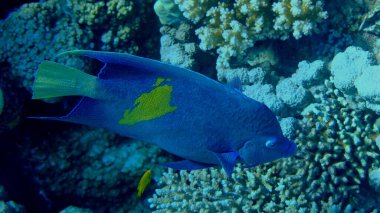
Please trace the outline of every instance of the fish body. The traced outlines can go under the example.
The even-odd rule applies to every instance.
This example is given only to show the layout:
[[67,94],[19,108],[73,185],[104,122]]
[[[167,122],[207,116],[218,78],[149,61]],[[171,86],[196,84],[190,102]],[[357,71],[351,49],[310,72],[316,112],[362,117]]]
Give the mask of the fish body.
[[151,169],[148,169],[143,175],[140,180],[138,184],[137,191],[137,197],[140,198],[141,198],[143,193],[150,183],[153,176]]
[[[77,75],[82,75],[74,82],[80,82],[70,86],[73,90],[67,89],[62,95],[62,85],[57,92],[57,96],[72,95],[81,95],[85,96],[80,102],[68,115],[61,117],[47,118],[49,119],[65,121],[106,128],[125,136],[137,139],[154,144],[187,160],[178,162],[165,164],[176,169],[198,169],[221,164],[229,176],[236,162],[241,161],[253,166],[283,157],[287,157],[295,154],[296,148],[294,143],[283,136],[280,126],[274,114],[263,104],[247,97],[234,88],[222,84],[196,72],[156,61],[127,54],[87,51],[73,51],[65,54],[76,54],[93,58],[103,61],[105,65],[97,77],[77,72],[67,78],[73,78]],[[51,88],[44,93],[44,84],[61,76],[46,77],[46,72],[62,69],[73,69],[53,62],[44,62],[40,67],[36,77],[34,89],[34,98],[42,98],[56,95]],[[270,142],[276,146],[268,148]]]

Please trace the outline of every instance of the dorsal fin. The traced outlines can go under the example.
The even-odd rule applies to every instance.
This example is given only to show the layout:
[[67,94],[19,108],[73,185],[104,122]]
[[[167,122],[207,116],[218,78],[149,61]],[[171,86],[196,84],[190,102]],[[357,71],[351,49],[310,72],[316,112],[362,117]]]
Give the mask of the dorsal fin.
[[[125,53],[107,52],[100,51],[80,50],[72,50],[74,51],[69,51],[58,54],[58,56],[73,55],[83,56],[95,59],[105,63],[107,65],[102,68],[101,75],[105,73],[105,69],[109,69],[110,65],[117,67],[124,67],[124,69],[119,71],[128,73],[132,70],[129,69],[125,71],[125,67],[133,69],[132,71],[140,72],[152,73],[160,75],[164,75],[170,77],[183,77],[192,78],[196,80],[210,80],[205,76],[191,70],[168,64],[163,63],[159,61],[147,58],[137,56]],[[114,74],[112,73],[107,73],[107,76]],[[116,72],[113,69],[112,72]]]
[[105,65],[97,76],[104,79],[113,78],[120,76],[130,75],[134,72],[139,75],[143,74],[148,75],[152,74],[157,75],[163,76],[171,78],[184,78],[191,81],[195,81],[199,84],[209,85],[210,86],[217,90],[222,88],[224,91],[224,86],[220,83],[201,74],[188,69],[168,64],[163,63],[159,61],[142,57],[137,56],[125,53],[107,52],[100,51],[80,50],[72,50],[74,51],[69,51],[58,54],[58,56],[73,55],[83,56],[96,59],[100,61],[105,63]]

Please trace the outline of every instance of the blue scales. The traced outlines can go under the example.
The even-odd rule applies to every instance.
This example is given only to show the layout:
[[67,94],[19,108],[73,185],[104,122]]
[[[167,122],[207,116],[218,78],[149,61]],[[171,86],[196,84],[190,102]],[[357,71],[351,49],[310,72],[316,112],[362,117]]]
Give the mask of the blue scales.
[[118,53],[77,50],[64,53],[60,55],[75,55],[84,56],[100,60],[105,64],[97,76],[93,76],[76,69],[65,66],[54,62],[46,61],[41,64],[37,72],[33,90],[33,99],[78,95],[83,97],[76,107],[67,115],[62,117],[37,117],[39,118],[71,122],[105,128],[123,135],[157,145],[163,149],[184,159],[183,161],[167,163],[166,166],[176,169],[195,170],[220,165],[230,177],[236,162],[241,162],[250,167],[275,160],[280,158],[294,155],[296,151],[296,146],[294,142],[284,137],[279,124],[274,114],[263,104],[247,97],[238,90],[220,83],[196,72],[157,61],[128,54]]

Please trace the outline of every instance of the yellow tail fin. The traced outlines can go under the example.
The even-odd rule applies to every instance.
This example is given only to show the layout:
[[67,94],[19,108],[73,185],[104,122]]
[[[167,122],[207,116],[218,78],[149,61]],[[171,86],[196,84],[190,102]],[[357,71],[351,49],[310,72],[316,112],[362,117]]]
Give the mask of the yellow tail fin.
[[33,95],[32,99],[37,99],[57,97],[66,96],[74,96],[78,95],[80,96],[95,97],[95,90],[97,79],[96,77],[88,74],[79,70],[57,63],[50,61],[43,61],[40,65],[37,71],[35,78],[33,89]]

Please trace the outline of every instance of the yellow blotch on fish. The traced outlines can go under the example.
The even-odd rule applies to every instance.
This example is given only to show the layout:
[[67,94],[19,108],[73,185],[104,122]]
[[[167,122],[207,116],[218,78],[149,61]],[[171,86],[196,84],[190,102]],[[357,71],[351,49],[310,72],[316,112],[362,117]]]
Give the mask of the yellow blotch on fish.
[[170,78],[164,79],[166,78],[157,78],[156,82],[151,86],[156,87],[158,86],[165,81],[171,81],[171,79]]
[[151,169],[148,169],[143,175],[140,180],[138,184],[137,191],[137,197],[140,198],[142,197],[142,195],[147,187],[150,183],[153,176],[152,173]]
[[127,109],[124,114],[122,119],[119,120],[119,124],[133,125],[140,122],[155,119],[163,116],[174,111],[178,108],[170,105],[172,97],[173,86],[165,84],[163,86],[162,83],[166,81],[170,81],[172,79],[157,78],[156,83],[152,85],[154,89],[147,93],[144,93],[137,98],[134,103],[134,107],[131,109]]

